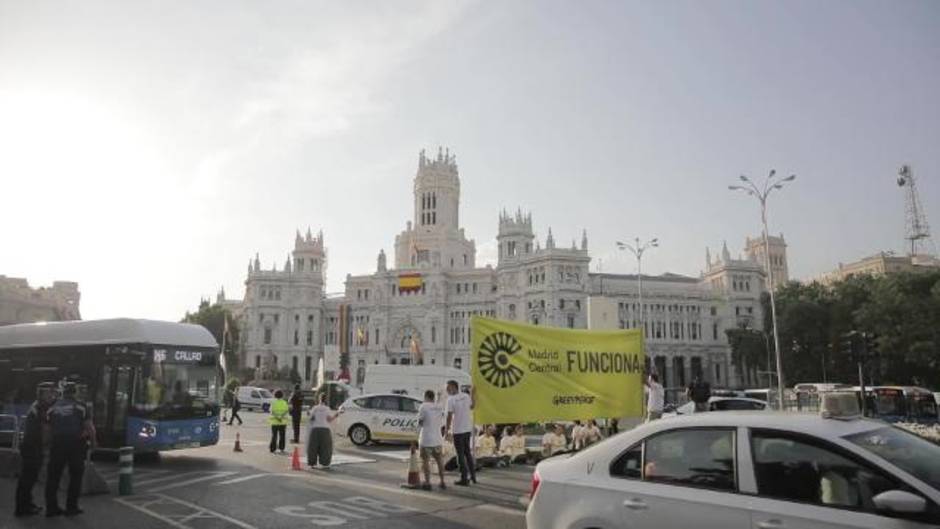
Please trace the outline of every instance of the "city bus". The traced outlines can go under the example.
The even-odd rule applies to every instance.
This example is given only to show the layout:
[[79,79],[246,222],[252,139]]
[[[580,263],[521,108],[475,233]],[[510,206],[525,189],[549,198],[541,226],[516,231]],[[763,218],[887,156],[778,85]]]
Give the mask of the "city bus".
[[[940,419],[938,415],[938,407],[932,392],[923,388],[911,386],[875,386],[866,389],[869,414],[889,422],[912,422],[928,424],[937,424]],[[860,390],[856,387],[856,391]]]
[[129,445],[144,453],[212,445],[218,443],[221,380],[218,364],[219,347],[213,336],[203,327],[197,325],[138,319],[109,319],[103,320],[26,324],[0,327],[0,415],[23,417],[34,399],[38,383],[49,382],[60,388],[71,382],[77,386],[79,401],[86,403],[96,429],[96,448],[103,451]]

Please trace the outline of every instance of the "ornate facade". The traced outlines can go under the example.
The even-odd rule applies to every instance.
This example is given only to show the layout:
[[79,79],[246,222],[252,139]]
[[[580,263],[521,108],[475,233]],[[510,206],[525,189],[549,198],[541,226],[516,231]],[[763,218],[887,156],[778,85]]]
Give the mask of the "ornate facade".
[[57,281],[50,287],[31,288],[25,278],[12,278],[0,275],[0,325],[6,325],[44,321],[55,321],[76,320],[80,319],[80,295],[77,282]]
[[[615,327],[639,327],[636,276],[591,273],[587,232],[569,246],[558,245],[550,228],[544,242],[535,240],[532,215],[519,210],[498,215],[498,260],[496,265],[477,266],[475,241],[467,237],[459,222],[460,184],[456,157],[440,149],[434,158],[421,151],[413,187],[413,217],[395,239],[392,267],[384,250],[379,250],[374,274],[346,276],[344,293],[338,297],[324,294],[327,252],[323,234],[295,234],[294,248],[282,268],[262,269],[258,255],[249,262],[245,297],[240,309],[243,365],[255,368],[292,366],[305,380],[312,381],[318,360],[325,357],[328,367],[339,355],[348,355],[349,376],[354,383],[361,381],[366,364],[420,362],[468,369],[470,341],[469,319],[476,314],[536,324],[576,328],[589,327],[588,305],[615,307],[608,318]],[[762,268],[752,258],[734,260],[725,246],[719,259],[706,258],[706,270],[697,278],[669,274],[643,277],[649,355],[655,367],[666,376],[667,386],[681,386],[698,373],[720,386],[740,384],[732,371],[725,329],[745,325],[761,328],[759,296],[764,282]]]

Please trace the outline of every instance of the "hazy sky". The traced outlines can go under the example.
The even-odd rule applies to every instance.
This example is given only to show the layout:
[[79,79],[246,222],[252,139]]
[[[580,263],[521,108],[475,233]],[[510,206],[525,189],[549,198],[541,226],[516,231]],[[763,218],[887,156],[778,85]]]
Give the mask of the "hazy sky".
[[588,230],[594,263],[609,272],[632,272],[635,264],[614,250],[615,239],[658,235],[663,245],[644,260],[644,271],[699,275],[707,245],[717,250],[725,238],[736,255],[746,236],[760,233],[756,201],[726,190],[743,173],[762,178],[770,168],[799,177],[771,201],[771,231],[787,236],[791,274],[802,279],[882,249],[903,250],[903,196],[893,181],[900,163],[912,163],[930,221],[940,230],[940,4],[934,1],[696,2],[387,2],[49,2],[0,0],[0,275],[28,277],[34,286],[60,279],[80,281],[83,317],[129,316],[176,319],[223,284],[230,296],[241,296],[249,258],[260,251],[263,267],[283,266],[297,228],[323,229],[329,250],[328,291],[340,291],[347,273],[371,273],[380,247],[391,254],[394,237],[409,218],[418,150],[443,145],[456,152],[462,180],[461,222],[478,244],[479,264],[495,261],[496,218],[501,207],[529,209],[542,241],[550,225],[560,245]]

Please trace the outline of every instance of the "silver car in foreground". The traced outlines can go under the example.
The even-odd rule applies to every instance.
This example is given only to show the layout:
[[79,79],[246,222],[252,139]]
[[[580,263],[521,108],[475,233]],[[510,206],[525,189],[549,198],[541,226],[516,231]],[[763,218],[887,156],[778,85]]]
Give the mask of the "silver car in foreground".
[[663,528],[698,529],[811,529],[826,528],[916,529],[940,526],[940,447],[880,421],[865,419],[833,419],[807,413],[755,412],[700,413],[647,423],[574,455],[555,457],[539,464],[533,476],[532,496],[526,516],[529,529],[640,529]]

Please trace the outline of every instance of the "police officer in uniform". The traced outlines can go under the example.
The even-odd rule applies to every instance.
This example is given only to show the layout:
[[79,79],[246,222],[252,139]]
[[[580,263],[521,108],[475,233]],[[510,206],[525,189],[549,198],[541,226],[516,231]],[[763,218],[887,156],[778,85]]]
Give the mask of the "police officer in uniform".
[[42,383],[37,388],[37,399],[31,406],[25,418],[22,443],[20,447],[22,464],[16,491],[15,517],[37,515],[42,509],[33,503],[32,490],[37,480],[42,465],[45,446],[48,437],[47,426],[47,412],[55,399],[53,383]]
[[[69,382],[63,390],[63,397],[50,408],[48,414],[51,435],[50,454],[45,492],[46,500],[46,517],[52,517],[61,515],[74,516],[83,512],[77,504],[81,490],[84,465],[89,439],[93,428],[85,406],[75,400],[77,390],[75,384]],[[66,510],[60,508],[58,502],[58,490],[63,471],[68,466],[69,482],[67,493]]]

